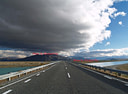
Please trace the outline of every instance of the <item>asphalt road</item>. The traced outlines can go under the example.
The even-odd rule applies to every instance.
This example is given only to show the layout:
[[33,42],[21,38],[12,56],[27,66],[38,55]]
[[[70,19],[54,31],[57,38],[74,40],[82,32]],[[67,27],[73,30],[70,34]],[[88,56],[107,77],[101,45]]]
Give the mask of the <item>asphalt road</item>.
[[0,94],[128,94],[128,87],[126,83],[124,85],[124,83],[117,80],[110,79],[109,77],[106,77],[93,72],[82,68],[77,65],[78,66],[71,64],[72,63],[61,61],[63,62],[58,63],[50,68],[35,75],[26,79],[20,81],[14,84],[1,89],[0,90]]

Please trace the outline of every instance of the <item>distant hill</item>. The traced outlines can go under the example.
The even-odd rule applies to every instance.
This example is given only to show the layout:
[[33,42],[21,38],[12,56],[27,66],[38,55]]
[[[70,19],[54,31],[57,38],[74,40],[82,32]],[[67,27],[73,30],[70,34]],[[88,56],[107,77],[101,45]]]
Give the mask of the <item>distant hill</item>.
[[16,59],[15,61],[51,61],[64,60],[68,60],[69,58],[58,55],[34,55],[32,56],[20,59]]
[[47,55],[33,55],[25,58],[21,58],[19,59],[12,57],[14,58],[0,58],[0,61],[50,61],[65,60],[69,60],[74,59],[79,60],[83,60],[87,59],[85,60],[90,59],[105,60],[115,61],[113,60],[117,61],[115,60],[119,61],[117,60],[128,60],[128,58],[126,57],[102,57],[90,58],[86,58],[78,56],[74,56],[66,57],[58,55],[53,54],[49,55],[45,54]]
[[10,58],[0,58],[0,61],[12,61],[18,59],[14,57],[15,58],[12,57]]
[[71,59],[83,60],[86,59],[84,57],[76,56],[70,56]]

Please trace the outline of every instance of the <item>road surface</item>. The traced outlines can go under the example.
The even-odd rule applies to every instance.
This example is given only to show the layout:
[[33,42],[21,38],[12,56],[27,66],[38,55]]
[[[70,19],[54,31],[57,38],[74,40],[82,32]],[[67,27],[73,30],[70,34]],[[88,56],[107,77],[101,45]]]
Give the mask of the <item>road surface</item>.
[[60,61],[62,62],[58,63],[46,70],[41,72],[42,73],[35,73],[37,74],[30,77],[28,77],[18,82],[11,82],[15,84],[4,86],[2,87],[4,88],[0,88],[0,94],[128,94],[128,84],[121,82],[117,80],[114,80],[106,76],[107,77],[98,74],[94,72],[89,71],[80,67],[72,64],[68,62]]

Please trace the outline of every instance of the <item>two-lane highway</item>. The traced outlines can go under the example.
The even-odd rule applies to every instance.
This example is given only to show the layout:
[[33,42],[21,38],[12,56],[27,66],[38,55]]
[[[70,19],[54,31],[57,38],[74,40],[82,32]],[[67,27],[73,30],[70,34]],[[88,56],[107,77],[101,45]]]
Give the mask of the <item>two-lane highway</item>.
[[122,83],[111,79],[107,79],[107,78],[92,72],[74,65],[67,62],[61,61],[63,62],[58,63],[54,66],[45,71],[40,72],[42,73],[37,73],[37,74],[31,77],[21,81],[13,85],[0,89],[0,94],[128,94],[128,87]]

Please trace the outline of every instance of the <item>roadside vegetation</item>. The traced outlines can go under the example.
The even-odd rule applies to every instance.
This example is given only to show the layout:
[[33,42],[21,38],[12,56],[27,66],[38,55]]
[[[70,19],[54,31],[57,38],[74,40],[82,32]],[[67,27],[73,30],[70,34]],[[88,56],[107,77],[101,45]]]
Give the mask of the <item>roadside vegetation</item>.
[[[116,64],[115,69],[126,71],[128,71],[128,64],[123,64],[121,65],[117,65]],[[114,66],[113,65],[113,67],[114,67]]]
[[[98,69],[100,68],[91,67],[84,65],[80,65],[83,67],[85,67],[93,70],[107,74],[113,76],[124,79],[128,80],[128,75],[124,74],[121,74],[116,72],[112,72],[108,70]],[[116,65],[105,67],[107,68],[116,69],[117,70],[128,71],[128,64],[124,64],[120,65]],[[121,61],[125,61],[123,60],[110,60],[112,61],[108,60],[104,60],[106,61],[101,60],[101,61],[90,62],[84,61],[78,62],[81,63],[85,63],[83,64],[88,63],[95,63],[98,62],[96,63],[104,62],[108,62]],[[75,62],[74,61],[74,63],[75,63]]]
[[51,62],[47,62],[33,61],[5,61],[3,62],[4,61],[0,62],[0,68],[14,67],[27,67],[38,66],[50,63]]
[[128,61],[127,59],[122,59],[124,60],[88,60],[84,61],[80,60],[78,61],[74,61],[74,62],[87,63],[95,63],[106,62],[110,62],[123,61]]

